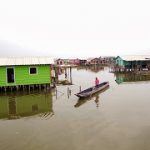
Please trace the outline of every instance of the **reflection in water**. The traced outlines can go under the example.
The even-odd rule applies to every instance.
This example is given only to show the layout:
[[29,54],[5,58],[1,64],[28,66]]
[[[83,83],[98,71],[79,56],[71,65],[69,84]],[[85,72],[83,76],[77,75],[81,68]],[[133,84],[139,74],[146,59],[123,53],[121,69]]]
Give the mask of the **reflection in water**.
[[150,81],[150,76],[148,75],[139,75],[131,73],[125,74],[121,73],[123,74],[117,73],[114,75],[116,76],[116,80],[115,81],[119,84],[123,83],[124,82],[131,82],[146,81]]
[[9,111],[9,115],[15,115],[16,113],[16,104],[15,97],[13,96],[11,97],[9,97],[8,100]]
[[99,96],[98,94],[95,98],[96,107],[98,108],[99,106]]
[[38,105],[36,104],[32,106],[32,112],[34,113],[38,112]]
[[94,94],[90,97],[83,98],[79,98],[77,102],[74,106],[74,107],[78,107],[90,100],[94,99],[94,100],[96,104],[97,109],[99,106],[99,95],[108,89],[109,89],[109,86],[104,89],[100,91],[95,94]]
[[[78,99],[77,103],[73,106],[75,107],[78,107],[87,102],[87,99]],[[90,100],[91,100],[91,99],[90,98]]]
[[103,71],[104,70],[104,66],[100,65],[90,65],[92,66],[87,66],[81,67],[83,66],[78,67],[77,70],[82,70],[80,69],[88,70],[92,72],[98,73],[99,71]]
[[53,115],[52,102],[52,94],[49,92],[43,92],[39,93],[33,93],[29,94],[17,93],[12,93],[7,96],[1,96],[0,99],[0,119],[4,118],[13,119],[17,119],[21,117],[25,117],[34,115],[39,114],[43,114],[40,116],[47,117],[51,116]]
[[75,103],[74,107],[78,107],[82,105],[88,101],[93,100],[94,100],[94,101],[96,104],[97,109],[99,106],[99,95],[97,95],[99,94],[95,95],[92,97],[85,98],[79,99],[78,100],[76,104]]

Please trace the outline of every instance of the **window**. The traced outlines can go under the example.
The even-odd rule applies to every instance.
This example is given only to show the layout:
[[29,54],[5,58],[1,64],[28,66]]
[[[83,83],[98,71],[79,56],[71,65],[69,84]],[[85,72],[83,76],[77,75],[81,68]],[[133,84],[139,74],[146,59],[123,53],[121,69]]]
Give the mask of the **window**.
[[30,70],[30,74],[37,74],[37,68],[35,67],[31,67]]

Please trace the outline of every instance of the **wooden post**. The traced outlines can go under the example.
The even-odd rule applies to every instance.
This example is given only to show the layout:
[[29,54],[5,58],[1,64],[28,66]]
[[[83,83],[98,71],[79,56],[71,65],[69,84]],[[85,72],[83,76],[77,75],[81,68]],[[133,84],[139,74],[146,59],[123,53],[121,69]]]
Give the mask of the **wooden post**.
[[72,92],[70,88],[69,93],[70,97],[71,96],[71,92]]
[[70,81],[72,85],[72,68],[70,66]]
[[35,85],[31,86],[33,87],[33,91],[34,91]]
[[69,86],[67,89],[67,95],[69,99]]
[[57,87],[56,89],[56,100],[57,98]]
[[79,90],[81,93],[81,87],[80,85],[80,90]]
[[44,84],[44,91],[46,92],[47,91],[46,84]]
[[58,77],[58,69],[60,68],[56,67],[55,68],[55,83],[58,83],[59,78]]
[[41,90],[41,85],[39,85],[39,90]]
[[22,86],[23,88],[23,92],[24,90],[24,85]]
[[28,88],[30,94],[30,85],[28,85]]
[[6,87],[4,87],[4,91],[6,92]]
[[18,91],[18,86],[16,86],[16,90]]

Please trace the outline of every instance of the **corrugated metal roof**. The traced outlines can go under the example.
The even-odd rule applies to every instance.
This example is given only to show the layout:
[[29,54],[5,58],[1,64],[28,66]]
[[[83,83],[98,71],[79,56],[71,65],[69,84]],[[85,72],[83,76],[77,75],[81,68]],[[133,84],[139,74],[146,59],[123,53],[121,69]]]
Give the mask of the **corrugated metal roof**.
[[54,64],[54,59],[50,57],[21,57],[17,58],[0,58],[0,66],[8,66],[23,65],[35,65],[50,64]]
[[150,55],[128,55],[124,56],[118,56],[121,57],[123,60],[128,61],[145,61],[150,60]]

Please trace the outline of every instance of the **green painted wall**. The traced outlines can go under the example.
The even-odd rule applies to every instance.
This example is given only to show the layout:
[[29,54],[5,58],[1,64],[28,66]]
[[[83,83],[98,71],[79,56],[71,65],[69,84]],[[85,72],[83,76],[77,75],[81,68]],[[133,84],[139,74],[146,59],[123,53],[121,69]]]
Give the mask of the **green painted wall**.
[[[42,84],[51,83],[50,76],[50,65],[33,65],[35,66],[31,65],[33,66],[11,66],[14,67],[15,73],[15,83],[7,83],[7,67],[0,67],[0,86],[6,86],[21,85],[25,85],[38,84]],[[37,67],[37,74],[32,75],[30,74],[29,73],[29,68],[32,67]]]
[[124,66],[124,60],[120,57],[118,56],[116,59],[116,65],[123,66]]
[[116,65],[121,66],[131,65],[131,64],[130,60],[129,62],[122,59],[122,58],[118,56],[116,59]]
[[0,67],[0,86],[5,86],[6,84],[6,67]]

